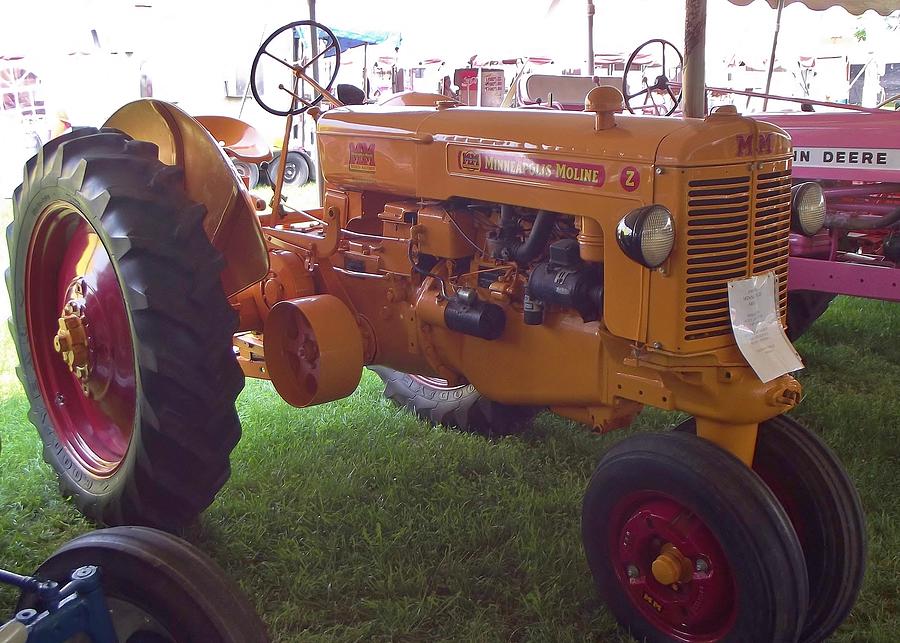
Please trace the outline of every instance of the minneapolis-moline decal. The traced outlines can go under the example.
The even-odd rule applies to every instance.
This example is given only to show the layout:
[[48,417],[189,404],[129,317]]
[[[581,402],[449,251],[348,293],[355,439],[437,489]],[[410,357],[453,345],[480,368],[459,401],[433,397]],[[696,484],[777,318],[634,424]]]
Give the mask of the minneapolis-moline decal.
[[463,149],[458,152],[458,164],[461,171],[479,174],[512,177],[547,183],[563,183],[598,188],[604,185],[606,178],[606,170],[603,165],[559,159],[544,158],[526,153]]
[[349,145],[349,169],[352,171],[373,173],[376,171],[375,154],[375,143],[355,143],[351,142]]

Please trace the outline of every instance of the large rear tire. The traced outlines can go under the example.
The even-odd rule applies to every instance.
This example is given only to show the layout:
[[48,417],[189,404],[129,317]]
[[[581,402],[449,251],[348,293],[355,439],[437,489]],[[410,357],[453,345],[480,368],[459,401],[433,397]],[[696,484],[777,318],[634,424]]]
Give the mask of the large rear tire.
[[757,641],[793,643],[800,633],[808,597],[807,575],[800,543],[782,506],[760,478],[731,454],[707,441],[681,433],[635,435],[620,442],[605,455],[591,478],[583,501],[582,534],[587,560],[599,592],[618,621],[639,640],[653,642],[710,643],[714,641]]
[[[813,643],[824,640],[837,629],[849,613],[858,596],[864,577],[866,557],[866,520],[857,491],[837,456],[820,437],[788,416],[778,416],[760,424],[753,469],[776,495],[794,525],[803,550],[809,577],[810,601],[799,643]],[[676,427],[677,431],[695,433],[695,421],[690,419]]]
[[244,383],[230,344],[238,319],[222,291],[220,280],[223,258],[211,245],[202,227],[205,208],[186,199],[181,170],[160,163],[155,145],[134,140],[119,131],[86,129],[51,140],[26,166],[24,183],[15,192],[14,219],[7,231],[11,262],[6,278],[12,305],[12,331],[20,362],[18,372],[30,405],[29,419],[37,428],[44,446],[44,457],[57,473],[61,488],[87,517],[105,525],[142,524],[172,530],[186,525],[210,504],[229,475],[229,456],[241,433],[234,402]]
[[490,437],[496,437],[519,434],[527,428],[537,411],[534,407],[514,406],[497,403],[485,398],[470,384],[449,387],[444,380],[405,373],[382,366],[370,367],[385,383],[384,396],[395,403],[412,411],[419,417],[429,423],[481,434]]
[[[64,584],[69,581],[73,571],[84,566],[100,566],[101,585],[119,641],[123,643],[262,643],[268,640],[264,624],[236,585],[215,562],[195,547],[167,533],[143,527],[120,527],[91,532],[66,543],[39,567],[34,576]],[[27,594],[20,599],[18,609],[43,609],[35,597]]]

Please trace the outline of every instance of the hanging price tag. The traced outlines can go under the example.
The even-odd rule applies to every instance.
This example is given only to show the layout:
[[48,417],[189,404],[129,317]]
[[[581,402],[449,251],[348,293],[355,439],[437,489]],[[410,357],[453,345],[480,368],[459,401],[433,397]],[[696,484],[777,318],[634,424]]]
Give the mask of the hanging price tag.
[[776,296],[777,288],[777,277],[773,271],[762,275],[728,282],[728,293],[731,323],[738,347],[759,378],[765,383],[783,375],[803,368],[801,358],[788,339],[781,324]]

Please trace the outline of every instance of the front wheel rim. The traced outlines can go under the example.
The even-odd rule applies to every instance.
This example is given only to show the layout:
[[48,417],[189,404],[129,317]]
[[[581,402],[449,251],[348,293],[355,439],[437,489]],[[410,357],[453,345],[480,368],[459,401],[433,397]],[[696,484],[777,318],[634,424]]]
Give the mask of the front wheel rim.
[[[28,340],[38,387],[60,445],[73,460],[93,476],[103,478],[113,475],[123,462],[131,440],[136,414],[137,385],[134,351],[130,322],[117,272],[107,251],[96,231],[77,207],[67,201],[57,201],[48,205],[38,216],[31,238],[25,265],[24,298]],[[65,361],[57,338],[65,317],[78,317],[72,324],[84,334],[76,370]]]
[[[637,611],[657,629],[678,642],[697,643],[720,640],[735,624],[737,613],[737,592],[731,568],[719,542],[701,519],[668,494],[652,491],[639,491],[627,495],[616,503],[609,526],[608,539],[611,564],[620,588]],[[654,563],[672,550],[685,566],[680,579],[670,584],[664,584],[657,578]]]

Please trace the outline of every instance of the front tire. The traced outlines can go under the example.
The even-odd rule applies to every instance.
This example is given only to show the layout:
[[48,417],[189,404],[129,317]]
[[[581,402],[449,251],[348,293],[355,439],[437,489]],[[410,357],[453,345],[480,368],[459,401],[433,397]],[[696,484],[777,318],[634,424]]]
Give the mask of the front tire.
[[638,639],[653,642],[759,641],[793,643],[800,633],[808,597],[807,575],[800,544],[784,510],[764,483],[734,456],[709,442],[681,433],[635,435],[620,442],[606,454],[591,478],[583,502],[582,533],[587,560],[599,592],[618,621]]
[[[753,469],[776,495],[792,521],[803,549],[809,577],[810,601],[799,643],[813,643],[824,640],[833,633],[848,615],[859,594],[864,577],[866,556],[866,520],[857,491],[837,456],[820,437],[788,416],[778,416],[760,424]],[[677,431],[695,433],[696,425],[692,418],[675,427]]]
[[[262,643],[268,640],[263,623],[235,583],[229,579],[217,564],[195,547],[167,533],[143,527],[120,527],[91,532],[66,543],[39,567],[34,576],[65,585],[76,568],[91,565],[100,567],[102,589],[118,639],[123,643],[151,642],[158,643]],[[23,594],[17,609],[44,609],[34,596]]]
[[112,130],[85,129],[54,139],[26,164],[25,181],[14,193],[14,219],[7,231],[10,254],[7,282],[12,304],[12,331],[20,362],[18,372],[30,405],[29,419],[37,428],[44,446],[44,458],[58,474],[61,489],[87,517],[106,525],[141,524],[176,530],[190,522],[209,505],[229,475],[229,455],[241,435],[234,402],[244,382],[230,345],[237,319],[220,286],[223,257],[212,247],[202,228],[205,209],[184,196],[181,170],[160,163],[156,146]]

